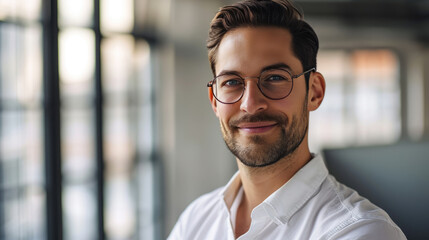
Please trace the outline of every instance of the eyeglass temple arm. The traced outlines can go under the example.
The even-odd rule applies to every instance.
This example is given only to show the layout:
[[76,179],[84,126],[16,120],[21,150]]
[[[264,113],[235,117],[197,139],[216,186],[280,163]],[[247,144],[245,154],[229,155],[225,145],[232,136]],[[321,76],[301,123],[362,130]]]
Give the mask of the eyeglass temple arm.
[[308,70],[303,72],[303,73],[296,75],[292,76],[293,78],[297,78],[309,72],[315,71],[317,69],[313,67],[314,68],[312,68]]

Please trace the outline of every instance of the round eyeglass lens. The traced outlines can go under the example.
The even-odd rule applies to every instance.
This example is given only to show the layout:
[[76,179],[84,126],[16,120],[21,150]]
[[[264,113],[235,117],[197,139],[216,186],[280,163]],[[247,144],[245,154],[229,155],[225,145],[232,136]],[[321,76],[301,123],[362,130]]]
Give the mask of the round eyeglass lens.
[[292,76],[288,71],[281,69],[273,69],[262,72],[259,81],[259,87],[263,94],[269,98],[274,99],[281,99],[287,97],[290,93],[292,89],[293,85]]
[[241,97],[244,91],[244,81],[240,76],[232,74],[226,74],[224,75],[218,76],[215,80],[213,86],[213,92],[216,98],[220,101],[226,103],[232,103],[238,101]]

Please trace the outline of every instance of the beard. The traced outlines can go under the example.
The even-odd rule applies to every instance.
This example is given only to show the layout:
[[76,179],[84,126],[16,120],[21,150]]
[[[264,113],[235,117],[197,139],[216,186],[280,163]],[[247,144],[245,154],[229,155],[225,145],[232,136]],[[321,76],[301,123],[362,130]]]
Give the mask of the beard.
[[[222,135],[226,144],[229,149],[244,165],[256,168],[271,165],[292,154],[300,146],[306,135],[308,128],[308,117],[307,102],[305,99],[303,106],[301,116],[293,116],[289,125],[289,118],[284,115],[277,115],[265,113],[262,113],[254,115],[246,115],[236,120],[229,121],[228,128],[221,122]],[[235,126],[242,122],[258,122],[260,121],[273,121],[277,122],[275,128],[280,127],[279,135],[274,142],[267,142],[265,139],[266,136],[255,135],[247,138],[248,144],[238,143],[239,128]]]

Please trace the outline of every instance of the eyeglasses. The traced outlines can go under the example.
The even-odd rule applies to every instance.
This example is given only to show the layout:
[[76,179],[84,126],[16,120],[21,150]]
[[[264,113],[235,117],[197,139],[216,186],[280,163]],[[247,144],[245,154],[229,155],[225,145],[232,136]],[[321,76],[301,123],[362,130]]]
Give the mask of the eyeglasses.
[[226,104],[232,104],[238,102],[244,94],[245,90],[245,78],[258,78],[257,86],[263,95],[268,98],[274,100],[279,100],[288,97],[292,91],[293,87],[293,79],[315,70],[315,68],[312,68],[297,75],[292,75],[289,71],[279,68],[281,69],[271,69],[263,71],[258,77],[243,77],[237,74],[232,73],[228,73],[217,76],[206,85],[210,87],[215,98],[220,102]]

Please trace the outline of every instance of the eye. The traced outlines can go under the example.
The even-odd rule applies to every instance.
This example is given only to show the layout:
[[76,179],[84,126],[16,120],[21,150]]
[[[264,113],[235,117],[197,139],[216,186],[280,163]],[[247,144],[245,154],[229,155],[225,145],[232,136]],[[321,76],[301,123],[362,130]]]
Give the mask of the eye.
[[241,87],[244,83],[242,79],[237,76],[233,75],[226,75],[218,77],[219,87],[233,88],[234,87]]
[[266,81],[282,81],[287,79],[283,76],[279,75],[270,75],[272,76],[268,76],[265,80]]
[[223,81],[223,86],[230,86],[232,87],[242,85],[242,81],[238,79],[233,79],[229,80],[228,80],[224,82]]
[[266,76],[262,79],[264,82],[271,83],[282,82],[286,81],[290,81],[290,78],[284,75],[275,74],[271,74],[267,76]]
[[291,81],[291,77],[289,72],[283,69],[271,69],[261,73],[261,80],[262,84],[285,84]]

